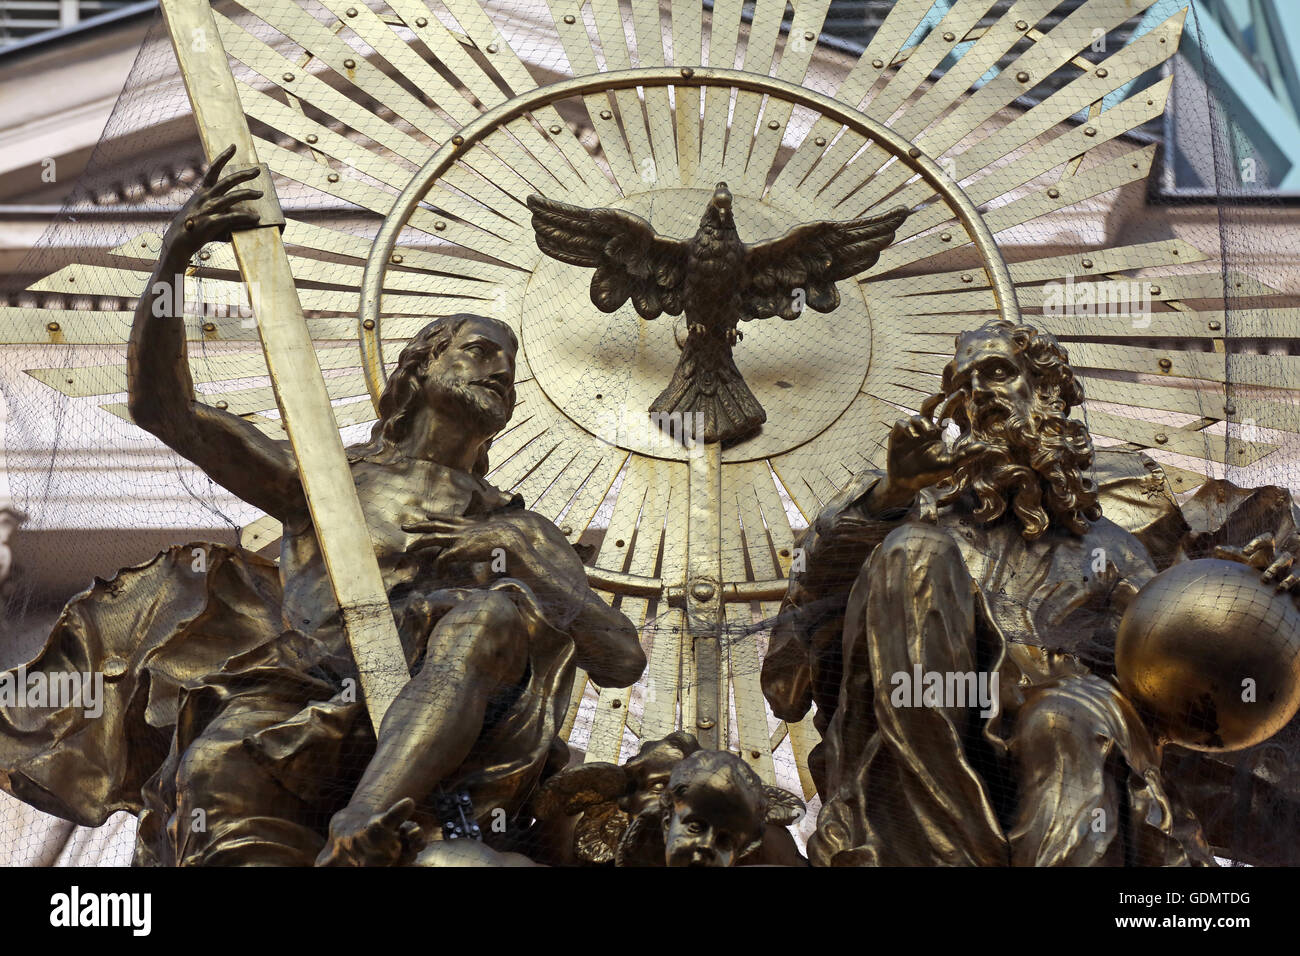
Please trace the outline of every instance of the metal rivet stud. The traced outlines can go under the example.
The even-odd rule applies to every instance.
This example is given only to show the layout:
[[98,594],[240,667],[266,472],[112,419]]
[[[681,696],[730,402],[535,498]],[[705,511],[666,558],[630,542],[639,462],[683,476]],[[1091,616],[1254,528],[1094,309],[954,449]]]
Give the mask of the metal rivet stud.
[[496,54],[499,49],[498,45],[494,43],[486,45],[486,52],[490,54]]
[[872,60],[872,66],[877,69],[882,69],[884,66],[883,60],[878,58]]
[[1161,295],[1161,287],[1158,285],[1153,285],[1150,290],[1151,294],[1158,296]]
[[570,14],[563,17],[563,22],[568,25],[573,25],[576,21],[574,15]]
[[973,278],[971,274],[967,273],[963,273],[960,278],[963,283],[969,283],[973,282]]
[[403,255],[395,253],[391,257],[391,261],[395,264],[399,264],[403,262]]
[[1026,31],[1029,27],[1028,23],[1024,20],[1018,20],[1015,24],[1015,28],[1020,31]]
[[947,232],[943,232],[939,237],[941,241],[946,243],[951,241],[952,237],[951,233]]
[[105,660],[102,669],[105,678],[109,680],[113,680],[122,676],[127,672],[127,662],[120,657],[112,656]]
[[309,144],[316,144],[318,141],[318,137],[314,134],[308,134],[306,137],[306,142]]
[[285,82],[292,82],[295,78],[294,74],[290,72],[287,72],[282,75],[282,80]]
[[956,38],[954,33],[950,32],[945,32],[943,35],[943,39],[947,42],[953,42]]
[[461,146],[464,142],[464,137],[460,135],[456,135],[452,137],[452,144],[456,146]]
[[693,77],[694,73],[694,69],[689,67],[685,67],[681,69],[681,76],[688,79]]
[[697,601],[706,602],[712,599],[716,592],[714,585],[705,581],[699,581],[692,586],[692,595]]
[[920,148],[914,146],[909,149],[908,153],[909,157],[914,158],[919,158],[921,154]]
[[1213,320],[1209,322],[1208,326],[1211,331],[1217,331],[1221,330],[1221,323],[1217,320]]
[[215,403],[215,407],[221,410],[227,410],[229,406],[227,401],[223,400],[219,400]]
[[436,231],[444,231],[447,227],[447,222],[440,220],[435,222],[434,227]]
[[604,120],[608,120],[612,119],[612,112],[606,109],[600,111],[600,118]]
[[1160,432],[1162,433],[1157,433],[1154,437],[1155,442],[1159,444],[1164,444],[1168,442],[1168,437],[1166,433]]
[[340,178],[338,173],[331,173],[327,175],[327,181],[330,183],[338,183]]
[[713,728],[715,724],[714,720],[705,716],[697,721],[697,727],[704,730],[708,730]]
[[1103,67],[1096,69],[1096,75],[1100,78],[1106,78],[1108,75],[1108,70]]
[[1060,194],[1059,188],[1054,187],[1050,187],[1047,192],[1049,198],[1055,199],[1059,198]]
[[816,40],[816,34],[811,31],[806,31],[804,34],[804,40],[810,42]]
[[562,131],[562,127],[558,124],[554,124],[550,126],[550,133],[554,135],[559,135]]
[[369,331],[375,329],[375,323],[373,319],[367,319],[363,321],[363,328]]
[[1172,368],[1172,361],[1168,358],[1161,358],[1158,363],[1160,369],[1165,372],[1169,372]]
[[62,329],[60,323],[53,321],[47,323],[46,328],[48,332],[58,332]]
[[215,332],[217,328],[214,322],[206,322],[202,324],[202,331],[210,333]]
[[206,261],[210,260],[211,256],[210,252],[206,250],[199,252],[198,258],[202,261]]
[[355,69],[356,63],[354,59],[349,58],[344,60],[343,62],[344,68],[350,70]]
[[1081,263],[1083,268],[1088,269],[1092,269],[1094,264],[1092,259],[1088,258],[1084,258]]
[[346,9],[345,14],[348,18],[355,18],[358,14],[358,10],[354,7],[350,7]]
[[1097,131],[1095,127],[1090,126],[1085,128],[1084,135],[1088,137],[1094,137],[1097,135]]
[[415,20],[415,24],[417,28],[422,28],[426,27],[428,22],[426,18],[420,17]]
[[1025,71],[1021,71],[1016,74],[1016,80],[1021,84],[1028,83],[1030,79],[1029,73]]
[[768,128],[772,130],[777,130],[780,126],[779,122],[775,120],[771,120],[768,124]]
[[827,142],[826,138],[821,136],[817,136],[814,140],[815,145],[819,147],[824,147]]

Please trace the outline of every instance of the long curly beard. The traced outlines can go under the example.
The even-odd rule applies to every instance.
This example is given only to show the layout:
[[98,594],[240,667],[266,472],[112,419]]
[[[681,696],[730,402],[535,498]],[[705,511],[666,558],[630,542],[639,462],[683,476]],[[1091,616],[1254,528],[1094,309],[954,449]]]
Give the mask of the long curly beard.
[[[1092,442],[1084,424],[1034,400],[1031,409],[1018,409],[998,399],[990,399],[974,410],[969,429],[956,440],[953,450],[958,456],[975,442],[986,445],[988,450],[965,460],[942,487],[941,506],[954,502],[969,489],[977,499],[976,518],[986,524],[1000,519],[1009,505],[1020,522],[1024,538],[1034,541],[1046,532],[1054,521],[1077,535],[1085,534],[1091,521],[1102,517],[1095,484],[1083,474],[1093,461]],[[949,396],[943,407],[950,407],[958,396]]]

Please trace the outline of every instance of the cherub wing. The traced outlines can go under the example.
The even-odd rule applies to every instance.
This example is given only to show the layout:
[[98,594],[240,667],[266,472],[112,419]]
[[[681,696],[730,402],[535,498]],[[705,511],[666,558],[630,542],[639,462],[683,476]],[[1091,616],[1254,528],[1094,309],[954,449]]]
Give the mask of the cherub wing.
[[650,320],[664,313],[675,315],[681,314],[688,242],[661,236],[647,221],[631,213],[609,208],[584,208],[533,194],[528,197],[537,246],[547,255],[567,263],[597,269],[591,281],[591,301],[606,314],[619,309],[630,297],[639,316]]
[[547,780],[534,800],[533,811],[536,816],[545,819],[580,813],[600,804],[613,804],[628,788],[627,772],[623,767],[604,762],[593,762],[560,772]]
[[899,207],[882,215],[838,222],[824,221],[797,226],[781,237],[746,246],[747,285],[743,291],[742,318],[748,320],[777,316],[789,320],[796,319],[805,307],[828,313],[839,305],[840,299],[835,282],[858,274],[874,265],[883,249],[892,242],[896,231],[909,214],[908,208]]

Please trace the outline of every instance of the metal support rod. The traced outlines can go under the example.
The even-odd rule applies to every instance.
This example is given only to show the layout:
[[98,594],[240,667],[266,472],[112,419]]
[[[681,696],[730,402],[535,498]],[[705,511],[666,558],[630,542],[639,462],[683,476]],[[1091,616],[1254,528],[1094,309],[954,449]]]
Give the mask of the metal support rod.
[[[235,232],[231,241],[247,287],[277,401],[292,446],[324,561],[358,671],[366,705],[376,733],[386,710],[409,677],[387,595],[325,385],[278,228],[268,225]],[[249,128],[208,0],[161,0],[161,6],[193,110],[205,153],[209,161],[233,142],[232,167],[257,165],[258,161]],[[274,189],[268,177],[247,184],[265,191]]]
[[689,511],[687,537],[687,581],[686,616],[687,634],[694,659],[694,672],[696,684],[694,726],[690,726],[691,714],[683,714],[684,729],[693,732],[706,750],[728,746],[722,735],[722,720],[726,686],[721,639],[723,620],[720,508],[722,455],[720,442],[703,444],[703,453],[689,458]]

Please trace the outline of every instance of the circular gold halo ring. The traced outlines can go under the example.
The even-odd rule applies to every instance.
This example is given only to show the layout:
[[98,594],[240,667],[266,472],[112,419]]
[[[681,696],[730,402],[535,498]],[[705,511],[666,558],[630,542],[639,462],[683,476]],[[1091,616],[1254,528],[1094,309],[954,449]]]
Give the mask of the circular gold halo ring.
[[908,140],[877,121],[831,97],[774,77],[732,69],[704,67],[655,67],[596,74],[550,84],[514,98],[479,116],[435,152],[399,195],[377,234],[364,270],[358,319],[359,341],[367,387],[376,410],[386,381],[380,334],[380,311],[383,279],[399,233],[432,184],[447,171],[460,156],[504,124],[531,111],[576,96],[644,86],[725,87],[766,94],[791,103],[809,107],[873,141],[917,173],[946,200],[980,252],[1001,317],[1018,325],[1020,319],[1014,284],[992,234],[975,205],[935,161]]

